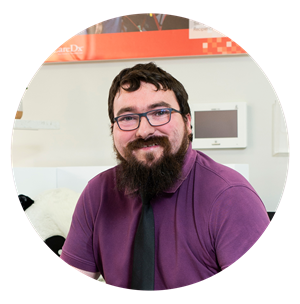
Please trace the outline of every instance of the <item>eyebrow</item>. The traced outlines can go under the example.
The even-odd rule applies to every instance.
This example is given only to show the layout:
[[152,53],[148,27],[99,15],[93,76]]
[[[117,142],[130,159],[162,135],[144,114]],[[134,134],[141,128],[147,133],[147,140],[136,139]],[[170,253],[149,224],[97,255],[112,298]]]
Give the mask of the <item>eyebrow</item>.
[[[171,105],[163,101],[159,102],[152,104],[148,107],[148,110],[154,109],[158,107],[165,107],[170,108],[171,106]],[[134,112],[136,108],[134,107],[124,107],[126,108],[122,108],[118,111],[116,116],[119,116],[126,112],[129,112],[134,113]]]

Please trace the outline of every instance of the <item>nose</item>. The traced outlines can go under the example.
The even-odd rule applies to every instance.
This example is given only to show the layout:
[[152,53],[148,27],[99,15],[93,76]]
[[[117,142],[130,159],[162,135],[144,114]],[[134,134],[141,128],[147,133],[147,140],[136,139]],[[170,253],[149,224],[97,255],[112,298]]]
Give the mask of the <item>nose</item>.
[[136,136],[142,138],[146,138],[154,133],[155,129],[154,127],[150,125],[146,117],[141,117],[139,128],[136,131]]

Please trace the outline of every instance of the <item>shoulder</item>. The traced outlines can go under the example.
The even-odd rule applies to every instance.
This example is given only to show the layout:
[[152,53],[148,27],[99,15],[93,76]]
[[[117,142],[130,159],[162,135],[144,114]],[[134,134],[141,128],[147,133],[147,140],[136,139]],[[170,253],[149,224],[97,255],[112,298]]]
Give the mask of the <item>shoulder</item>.
[[116,171],[118,166],[115,166],[98,174],[91,179],[88,183],[85,190],[88,189],[89,191],[96,192],[100,192],[111,189],[111,188],[115,188],[116,180]]
[[211,158],[202,152],[194,150],[197,155],[195,162],[195,170],[199,172],[202,177],[206,179],[206,183],[212,183],[216,185],[221,184],[223,187],[242,186],[248,187],[254,190],[250,184],[245,177],[235,170],[234,170],[229,167],[219,163],[215,161]]
[[242,212],[249,211],[250,208],[256,211],[254,213],[259,211],[263,213],[263,217],[265,217],[265,207],[260,197],[247,179],[238,172],[226,166],[216,162],[200,151],[196,151],[197,155],[195,163],[196,168],[200,173],[202,180],[205,184],[204,188],[213,193],[211,197],[211,210],[217,210],[220,208],[228,211],[231,207]]
[[89,180],[88,185],[94,186],[92,185],[97,184],[98,184],[99,181],[103,182],[104,181],[109,181],[113,179],[116,175],[116,171],[118,166],[114,166],[114,167],[108,169],[104,171],[103,171],[95,176],[91,179]]
[[[254,189],[247,179],[238,172],[226,166],[216,162],[205,154],[199,151],[193,151],[197,154],[196,156],[192,175],[194,186],[195,196],[201,198],[201,205],[207,208],[211,211],[214,205],[218,202],[224,202],[224,200],[228,200],[237,204],[245,205],[246,200],[251,204],[254,200],[260,205],[264,204]],[[205,204],[203,204],[203,198],[205,198]]]
[[79,197],[78,205],[82,204],[92,209],[97,208],[101,203],[102,199],[107,193],[111,193],[116,190],[116,184],[115,180],[117,167],[113,167],[109,169],[100,173],[95,176],[89,181],[81,194],[80,199]]

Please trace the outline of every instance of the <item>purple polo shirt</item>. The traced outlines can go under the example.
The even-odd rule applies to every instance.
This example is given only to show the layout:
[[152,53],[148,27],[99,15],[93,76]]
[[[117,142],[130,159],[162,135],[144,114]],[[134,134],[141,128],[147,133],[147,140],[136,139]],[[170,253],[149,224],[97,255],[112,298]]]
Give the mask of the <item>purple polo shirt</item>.
[[[233,263],[251,248],[265,230],[269,223],[269,218],[262,202],[254,190],[244,177],[232,169],[217,163],[201,152],[193,150],[190,145],[185,158],[182,177],[174,186],[151,202],[153,208],[155,224],[155,290],[170,289],[184,286],[198,282],[216,274]],[[70,230],[62,251],[61,258],[70,265],[86,271],[101,273],[107,283],[119,287],[130,288],[132,262],[133,242],[142,206],[141,199],[116,190],[116,167],[96,176],[89,182],[80,197],[74,213]]]

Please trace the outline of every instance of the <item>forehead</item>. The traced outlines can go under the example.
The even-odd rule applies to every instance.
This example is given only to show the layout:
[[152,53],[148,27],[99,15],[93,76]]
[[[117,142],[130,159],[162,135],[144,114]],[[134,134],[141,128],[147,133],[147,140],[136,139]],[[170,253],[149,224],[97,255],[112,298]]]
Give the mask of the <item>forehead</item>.
[[153,104],[157,103],[164,102],[174,109],[180,109],[175,95],[173,91],[169,90],[166,91],[160,90],[157,91],[155,86],[151,84],[142,82],[140,88],[133,92],[127,92],[121,88],[119,93],[117,93],[114,102],[114,114],[115,114],[124,108],[132,108],[136,112],[142,112],[150,109]]

